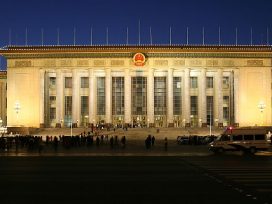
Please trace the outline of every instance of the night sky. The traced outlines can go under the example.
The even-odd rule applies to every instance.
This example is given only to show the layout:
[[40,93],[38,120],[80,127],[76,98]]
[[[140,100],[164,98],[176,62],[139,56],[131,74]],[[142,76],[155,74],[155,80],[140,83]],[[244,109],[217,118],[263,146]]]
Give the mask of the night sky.
[[[221,44],[235,44],[235,29],[238,28],[238,44],[251,44],[251,27],[252,29],[252,40],[253,44],[267,44],[267,27],[269,31],[269,40],[272,44],[272,1],[268,0],[192,0],[185,1],[179,0],[137,0],[133,1],[129,0],[9,0],[0,2],[0,47],[8,45],[10,40],[12,45],[25,45],[25,35],[27,27],[27,45],[42,45],[41,29],[43,29],[44,41],[44,45],[53,45],[57,44],[57,31],[59,28],[59,39],[60,45],[74,44],[74,27],[76,32],[76,44],[91,44],[90,29],[92,26],[93,34],[93,44],[106,44],[106,31],[108,27],[108,44],[126,44],[127,26],[129,31],[129,44],[138,44],[138,25],[140,20],[141,38],[141,44],[150,44],[150,27],[152,27],[152,36],[153,44],[169,44],[169,29],[171,25],[172,31],[172,44],[186,44],[186,28],[189,27],[189,44],[202,44],[202,29],[205,28],[205,44],[218,44],[218,38],[219,26],[221,30]],[[5,61],[1,59],[0,67],[4,69]]]

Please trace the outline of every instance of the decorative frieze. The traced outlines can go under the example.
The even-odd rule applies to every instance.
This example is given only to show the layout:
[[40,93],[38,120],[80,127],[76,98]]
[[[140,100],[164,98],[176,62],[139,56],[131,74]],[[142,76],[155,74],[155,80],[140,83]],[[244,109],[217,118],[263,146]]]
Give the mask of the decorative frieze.
[[60,65],[63,66],[72,66],[72,60],[60,60]]
[[168,66],[168,60],[155,60],[154,63],[155,66]]
[[233,60],[223,60],[222,63],[223,66],[228,66],[233,67],[235,64]]
[[95,67],[96,66],[105,66],[106,65],[106,61],[104,60],[95,60],[93,62]]
[[15,67],[31,67],[31,61],[30,60],[28,61],[15,61]]
[[185,60],[174,60],[173,62],[173,66],[184,66],[185,64]]
[[111,60],[111,66],[124,66],[125,62],[124,64],[124,60]]
[[218,66],[218,60],[207,60],[206,62],[206,66]]
[[77,62],[77,66],[88,66],[89,64],[88,60],[78,60]]
[[190,66],[202,66],[202,61],[200,60],[190,60],[189,63]]
[[45,60],[44,62],[44,66],[47,67],[56,67],[56,60]]
[[263,60],[247,60],[247,66],[263,66]]

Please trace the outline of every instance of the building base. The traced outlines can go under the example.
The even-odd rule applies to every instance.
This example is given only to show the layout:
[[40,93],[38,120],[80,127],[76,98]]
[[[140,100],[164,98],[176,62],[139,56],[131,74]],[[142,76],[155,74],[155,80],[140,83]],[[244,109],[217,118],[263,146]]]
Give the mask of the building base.
[[7,127],[7,133],[10,134],[12,133],[13,135],[17,134],[26,135],[30,135],[36,133],[39,129],[40,128],[26,127]]

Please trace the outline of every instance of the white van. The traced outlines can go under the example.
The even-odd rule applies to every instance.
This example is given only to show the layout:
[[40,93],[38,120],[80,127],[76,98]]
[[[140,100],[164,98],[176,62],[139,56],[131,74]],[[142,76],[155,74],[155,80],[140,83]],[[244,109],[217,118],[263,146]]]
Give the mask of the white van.
[[272,128],[264,127],[256,128],[258,127],[249,127],[245,128],[229,128],[220,136],[214,141],[209,144],[209,149],[214,152],[235,151],[242,151],[252,153],[254,154],[257,151],[264,150],[268,150],[271,146],[271,136]]

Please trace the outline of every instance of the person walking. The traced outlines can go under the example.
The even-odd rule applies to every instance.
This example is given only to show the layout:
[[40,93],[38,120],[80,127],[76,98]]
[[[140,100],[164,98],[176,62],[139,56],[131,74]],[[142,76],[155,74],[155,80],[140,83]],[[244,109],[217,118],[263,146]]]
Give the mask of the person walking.
[[155,138],[153,134],[151,141],[153,147],[155,143]]
[[168,149],[168,140],[166,136],[164,140],[164,146],[166,152]]

